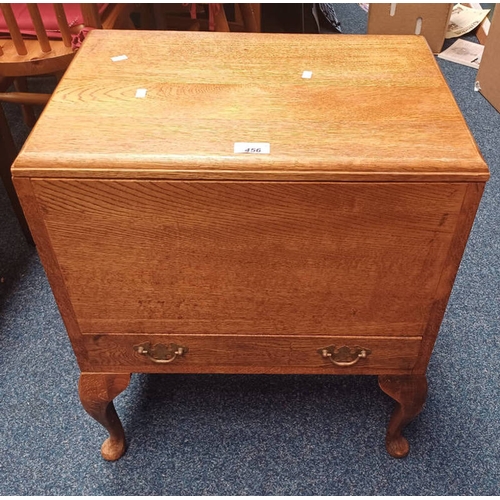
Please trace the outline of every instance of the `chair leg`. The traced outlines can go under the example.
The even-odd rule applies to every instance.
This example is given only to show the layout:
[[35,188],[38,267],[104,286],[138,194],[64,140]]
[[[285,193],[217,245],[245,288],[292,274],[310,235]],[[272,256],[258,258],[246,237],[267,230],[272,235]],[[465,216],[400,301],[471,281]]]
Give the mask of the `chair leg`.
[[[228,32],[230,31],[226,15],[224,9],[223,4],[220,4],[220,8],[213,14],[209,14],[214,16],[214,23],[216,32]],[[209,3],[209,9],[213,7]]]
[[[22,108],[23,118],[27,126],[31,128],[35,125],[36,121],[34,110],[32,106],[27,104],[22,104],[21,106]],[[27,93],[28,89],[27,78],[25,77],[18,77],[14,79],[14,86],[17,92]]]
[[11,134],[10,129],[1,104],[0,105],[0,150],[6,154],[0,154],[0,176],[10,200],[13,208],[25,237],[28,243],[34,246],[34,242],[13,184],[11,174],[11,166],[17,155],[16,148]]
[[140,29],[145,30],[152,30],[156,29],[155,20],[154,22],[153,4],[141,3],[137,3],[139,4],[135,4],[134,13],[139,15],[140,23]]
[[153,3],[153,17],[154,29],[163,31],[167,30],[166,15],[164,9],[164,4]]
[[254,6],[256,4],[246,3],[241,3],[239,4],[234,4],[239,8],[246,32],[260,32],[260,29]]

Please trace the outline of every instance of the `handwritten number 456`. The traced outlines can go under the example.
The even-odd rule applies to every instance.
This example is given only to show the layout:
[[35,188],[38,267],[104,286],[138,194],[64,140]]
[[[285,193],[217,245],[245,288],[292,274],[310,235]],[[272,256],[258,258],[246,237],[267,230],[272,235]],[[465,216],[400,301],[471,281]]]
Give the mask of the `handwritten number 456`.
[[246,153],[261,153],[261,148],[248,148],[243,151]]

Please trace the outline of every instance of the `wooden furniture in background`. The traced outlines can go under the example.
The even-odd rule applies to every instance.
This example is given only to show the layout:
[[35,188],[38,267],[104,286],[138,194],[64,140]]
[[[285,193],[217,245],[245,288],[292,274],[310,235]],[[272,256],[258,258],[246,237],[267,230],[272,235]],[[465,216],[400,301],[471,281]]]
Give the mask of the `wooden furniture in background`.
[[[140,8],[141,14],[149,19],[146,25],[150,24],[151,29],[166,30],[212,31],[221,32],[235,31],[240,32],[261,32],[261,13],[260,4],[241,3],[229,4],[208,4],[204,3],[188,4],[167,4],[155,3],[153,4],[142,4]],[[225,10],[232,11],[233,16],[229,20]],[[192,9],[196,10],[196,19],[190,16]],[[213,25],[210,26],[210,16],[213,16]]]
[[[13,167],[14,180],[81,369],[80,395],[84,408],[110,432],[101,454],[112,461],[125,452],[125,435],[113,407],[113,398],[126,388],[131,373],[233,373],[378,375],[380,387],[398,403],[387,431],[386,448],[393,457],[404,457],[410,448],[401,431],[422,409],[427,391],[426,370],[473,221],[489,172],[424,39],[416,36],[342,36],[177,32],[117,32],[93,31],[61,83]],[[114,63],[110,57],[125,53],[129,59]],[[137,88],[146,89],[146,96],[136,97]]]
[[[24,120],[29,127],[33,126],[36,120],[33,105],[45,106],[52,94],[28,92],[28,78],[43,75],[54,74],[59,78],[64,72],[75,55],[75,47],[72,43],[72,35],[76,35],[84,29],[94,29],[133,28],[130,17],[134,5],[122,4],[109,4],[104,8],[99,9],[96,3],[80,4],[82,23],[70,26],[66,14],[64,4],[45,5],[42,10],[35,3],[27,3],[27,9],[33,25],[27,31],[23,29],[15,15],[25,8],[21,5],[13,6],[7,3],[1,3],[0,8],[6,24],[5,29],[11,38],[0,38],[0,146],[3,157],[0,161],[0,174],[22,229],[28,241],[32,241],[12,184],[10,173],[10,167],[17,153],[8,124],[1,106],[1,102],[22,104]],[[59,31],[47,30],[48,17],[55,18]],[[31,31],[37,32],[35,37]],[[13,91],[9,90],[13,83]]]
[[[53,12],[43,9],[46,16],[50,13],[57,21],[58,31],[47,31],[42,14],[37,4],[26,4],[37,37],[23,31],[20,27],[11,4],[0,4],[1,11],[3,15],[10,38],[0,38],[0,77],[9,82],[13,81],[16,87],[16,92],[0,92],[0,101],[27,104],[36,104],[45,105],[51,94],[27,94],[26,78],[39,75],[56,74],[62,74],[68,66],[75,53],[75,48],[72,44],[72,35],[76,35],[84,29],[132,29],[133,25],[130,19],[130,13],[134,7],[126,4],[110,4],[100,12],[97,4],[80,4],[83,23],[70,26],[65,11],[64,4],[52,4]],[[34,115],[28,121],[29,127],[34,124]]]

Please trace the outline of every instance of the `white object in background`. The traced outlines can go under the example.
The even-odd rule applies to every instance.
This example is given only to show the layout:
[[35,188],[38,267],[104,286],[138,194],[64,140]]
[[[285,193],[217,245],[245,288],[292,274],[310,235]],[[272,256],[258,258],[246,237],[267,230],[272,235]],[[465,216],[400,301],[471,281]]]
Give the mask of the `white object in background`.
[[447,31],[445,38],[447,39],[459,37],[471,31],[479,25],[485,18],[489,12],[489,9],[473,9],[459,3],[453,7]]
[[479,44],[460,39],[447,49],[439,54],[438,55],[439,58],[474,68],[478,69],[484,49],[484,46]]
[[144,98],[146,97],[147,89],[140,88],[142,89],[137,89],[136,92],[135,97],[138,98]]
[[306,79],[310,79],[312,76],[312,71],[303,71],[302,76],[302,78]]

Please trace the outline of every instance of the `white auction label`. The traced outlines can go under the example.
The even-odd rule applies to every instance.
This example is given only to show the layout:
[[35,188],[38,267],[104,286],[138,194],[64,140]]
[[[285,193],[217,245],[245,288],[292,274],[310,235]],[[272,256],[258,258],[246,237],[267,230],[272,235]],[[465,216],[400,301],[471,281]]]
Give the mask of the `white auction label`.
[[234,153],[251,154],[270,154],[270,143],[261,143],[239,142],[235,142],[234,145]]
[[111,56],[111,60],[114,62],[118,62],[123,60],[127,60],[129,58],[125,55],[121,55],[112,57]]

